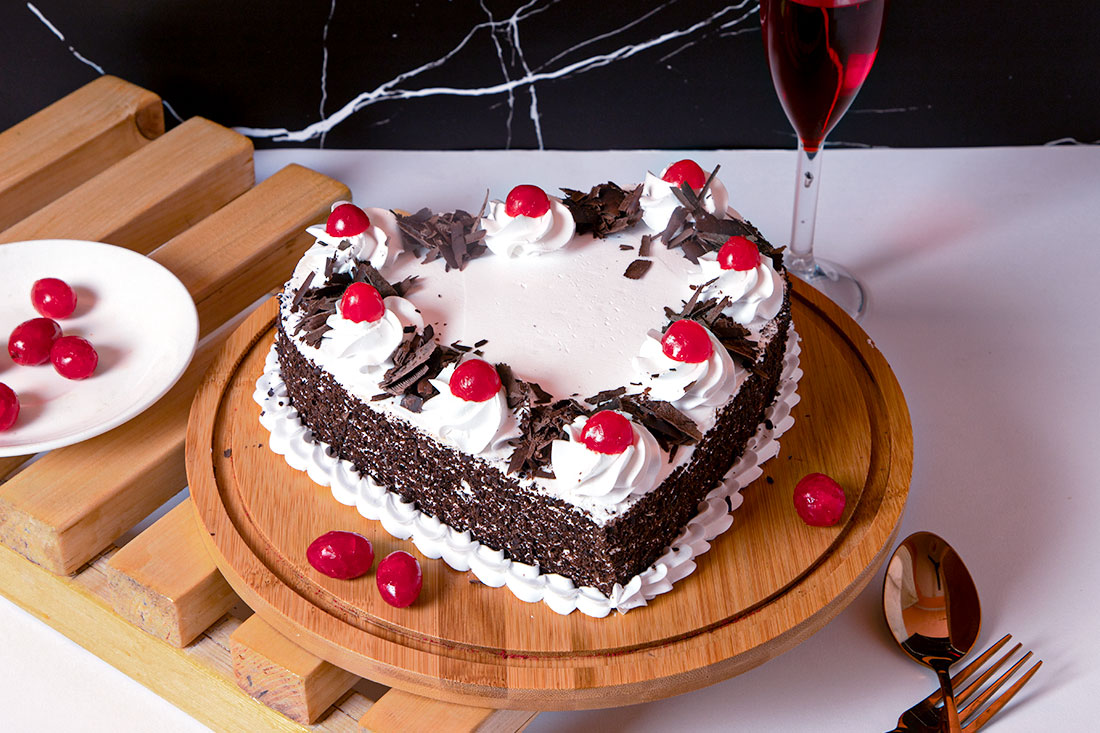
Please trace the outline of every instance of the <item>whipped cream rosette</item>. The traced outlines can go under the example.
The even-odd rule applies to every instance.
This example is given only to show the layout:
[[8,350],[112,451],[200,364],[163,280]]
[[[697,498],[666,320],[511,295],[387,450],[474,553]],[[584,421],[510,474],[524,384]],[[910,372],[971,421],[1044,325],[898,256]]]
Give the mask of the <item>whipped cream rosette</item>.
[[[748,376],[748,372],[734,362],[726,349],[708,329],[694,321],[683,320],[674,322],[663,335],[655,331],[649,332],[632,364],[639,378],[632,388],[640,392],[646,392],[651,399],[668,402],[697,422],[701,429],[707,429],[713,424],[715,408],[725,405],[738,390]],[[681,353],[671,346],[677,338],[692,340],[693,352]]]
[[[605,411],[591,417],[581,416],[565,427],[569,440],[555,440],[551,445],[551,463],[555,477],[555,488],[562,494],[588,498],[600,504],[617,504],[632,496],[644,495],[656,486],[663,455],[658,443],[649,430],[616,411]],[[609,446],[600,444],[610,442],[604,437],[603,428],[593,423],[609,417],[617,424],[612,428],[619,432],[618,441]]]
[[487,214],[482,217],[481,224],[485,231],[484,244],[495,254],[511,258],[531,256],[562,249],[575,234],[575,222],[569,209],[557,198],[548,196],[536,186],[522,185],[514,188],[505,201],[490,201]]
[[333,273],[348,273],[358,262],[367,262],[378,270],[393,262],[401,249],[401,234],[394,215],[385,209],[373,208],[362,209],[344,200],[332,204],[332,211],[326,224],[307,227],[307,232],[317,239],[298,263],[291,278],[293,285],[303,282],[310,272],[315,273],[315,279],[325,275],[328,260],[334,260]]
[[[751,329],[756,329],[775,318],[783,305],[785,288],[784,278],[776,271],[771,258],[760,254],[754,243],[743,237],[731,237],[721,250],[704,254],[699,259],[701,276],[698,284],[705,286],[700,294],[703,299],[728,297],[731,302],[722,312],[737,322]],[[735,247],[740,250],[735,257],[731,252]]]
[[393,364],[391,357],[403,339],[406,326],[419,330],[423,328],[423,320],[419,312],[411,302],[401,297],[391,296],[383,299],[384,313],[374,322],[365,320],[357,322],[345,316],[344,301],[337,303],[337,312],[327,318],[326,325],[330,328],[321,339],[319,350],[334,360],[347,363],[363,375],[371,377],[371,382],[375,385]]
[[442,370],[437,378],[428,380],[440,393],[424,403],[420,417],[422,422],[434,435],[468,453],[506,455],[509,448],[508,441],[520,435],[517,417],[509,407],[499,379],[493,367],[480,359],[468,359],[459,364],[449,365]]
[[[683,205],[674,192],[684,181],[697,192],[702,189],[708,176],[697,164],[689,160],[684,160],[673,164],[664,169],[660,176],[647,172],[639,202],[644,223],[655,231],[663,231],[667,226],[674,210]],[[715,177],[703,199],[703,207],[707,212],[720,217],[726,214],[729,199],[727,189],[719,178]]]

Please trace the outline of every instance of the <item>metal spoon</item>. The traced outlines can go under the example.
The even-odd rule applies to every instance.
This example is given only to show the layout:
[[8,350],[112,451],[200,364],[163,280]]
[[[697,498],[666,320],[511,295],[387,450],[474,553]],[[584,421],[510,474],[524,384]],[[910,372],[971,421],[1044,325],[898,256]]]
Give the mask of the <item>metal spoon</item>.
[[950,733],[958,733],[961,729],[949,673],[950,666],[970,651],[978,636],[981,614],[977,591],[970,575],[958,554],[944,540],[932,533],[918,532],[903,540],[892,556],[887,568],[883,593],[883,607],[887,623],[897,643],[912,659],[936,671],[944,696],[943,712]]

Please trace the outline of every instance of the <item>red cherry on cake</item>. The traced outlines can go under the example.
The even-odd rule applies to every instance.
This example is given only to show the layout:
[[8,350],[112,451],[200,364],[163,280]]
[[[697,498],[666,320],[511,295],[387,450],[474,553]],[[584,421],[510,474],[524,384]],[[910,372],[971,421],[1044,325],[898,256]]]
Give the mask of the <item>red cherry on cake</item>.
[[379,564],[376,574],[376,583],[382,597],[389,605],[400,608],[407,607],[416,600],[422,590],[422,572],[419,562],[409,553],[402,551],[395,551],[386,556]]
[[353,204],[345,203],[334,208],[330,214],[326,223],[326,233],[331,236],[344,237],[351,237],[359,235],[368,229],[371,224],[368,216],[362,209]]
[[758,247],[750,240],[742,236],[731,236],[720,249],[717,256],[718,262],[722,270],[746,271],[751,270],[759,265],[761,258]]
[[362,282],[357,282],[351,284],[345,291],[340,301],[340,313],[344,318],[357,323],[364,322],[374,323],[381,319],[385,312],[384,300],[378,290],[370,284]]
[[698,323],[691,320],[683,319],[675,322],[669,327],[662,338],[661,343],[663,353],[672,360],[684,363],[699,363],[709,359],[713,351],[713,345],[706,329]]
[[20,406],[17,395],[5,383],[0,383],[0,432],[5,431],[12,427],[19,415]]
[[796,485],[793,498],[796,510],[800,518],[807,524],[813,526],[833,526],[839,521],[845,510],[846,498],[842,487],[829,476],[819,473],[811,473],[802,478]]
[[61,326],[49,318],[36,318],[24,322],[15,327],[11,333],[8,342],[8,352],[15,363],[27,366],[43,364],[50,359],[50,350],[54,343],[62,334]]
[[615,455],[623,453],[634,441],[634,432],[629,420],[619,413],[609,410],[604,410],[593,415],[586,423],[581,435],[581,441],[588,449],[601,454]]
[[371,542],[360,534],[346,531],[330,531],[320,536],[309,545],[306,554],[309,564],[314,568],[326,576],[339,579],[352,579],[367,574],[373,564],[374,554]]
[[37,280],[32,286],[31,293],[32,305],[38,313],[45,317],[53,319],[63,319],[69,317],[75,309],[77,300],[75,292],[66,282],[57,278],[46,278]]
[[98,364],[98,354],[90,342],[83,338],[75,336],[63,336],[54,342],[49,355],[55,370],[63,377],[73,380],[81,380],[90,377],[94,372]]
[[550,208],[550,201],[548,196],[539,186],[524,184],[514,187],[507,197],[505,204],[505,211],[507,215],[512,217],[523,216],[537,218],[546,214]]
[[458,366],[452,375],[449,384],[451,393],[455,396],[467,401],[478,402],[485,402],[497,394],[501,387],[500,377],[494,366],[481,359],[469,359]]
[[686,182],[693,190],[700,190],[705,184],[708,176],[697,163],[690,159],[684,159],[672,164],[667,168],[662,176],[662,180],[672,184],[677,187]]

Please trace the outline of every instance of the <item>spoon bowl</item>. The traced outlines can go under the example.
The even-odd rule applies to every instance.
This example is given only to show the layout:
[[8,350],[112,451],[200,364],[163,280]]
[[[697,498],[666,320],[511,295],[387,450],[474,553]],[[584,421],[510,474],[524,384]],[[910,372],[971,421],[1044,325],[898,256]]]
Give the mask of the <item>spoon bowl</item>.
[[900,647],[907,655],[936,672],[944,693],[944,709],[949,731],[959,731],[959,721],[950,682],[949,667],[970,651],[978,637],[981,615],[977,590],[967,569],[956,551],[940,537],[928,532],[918,532],[904,539],[888,562],[883,592],[883,608],[888,627]]

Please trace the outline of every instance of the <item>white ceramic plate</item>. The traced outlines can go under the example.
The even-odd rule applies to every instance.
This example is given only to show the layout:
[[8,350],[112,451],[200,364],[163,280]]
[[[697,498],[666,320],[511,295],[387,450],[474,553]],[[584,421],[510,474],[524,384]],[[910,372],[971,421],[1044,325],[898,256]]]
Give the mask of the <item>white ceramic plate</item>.
[[[0,334],[4,346],[0,353],[0,380],[16,392],[22,408],[14,427],[0,433],[0,457],[34,453],[79,442],[108,431],[142,412],[167,392],[183,374],[194,353],[198,335],[198,316],[189,292],[171,272],[152,259],[123,248],[100,243],[71,240],[40,240],[0,245]],[[34,367],[16,365],[7,353],[7,341],[15,325],[40,316],[31,304],[30,293],[34,281],[48,277],[64,279],[77,293],[78,305],[72,317],[58,321],[65,334],[86,337],[99,353],[99,366],[91,378],[74,382],[60,376],[49,363]]]

